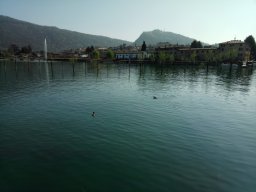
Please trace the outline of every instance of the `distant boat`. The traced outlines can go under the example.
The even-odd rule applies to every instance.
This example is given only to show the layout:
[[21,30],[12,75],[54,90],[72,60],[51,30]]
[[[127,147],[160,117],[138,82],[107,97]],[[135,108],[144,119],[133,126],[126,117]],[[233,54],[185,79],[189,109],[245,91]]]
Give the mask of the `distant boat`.
[[252,65],[256,64],[256,61],[252,60],[250,61],[243,61],[242,63],[242,67],[254,66]]
[[243,61],[242,63],[242,67],[247,67],[247,61]]
[[247,65],[251,65],[256,64],[256,61],[252,60],[251,61],[247,61]]

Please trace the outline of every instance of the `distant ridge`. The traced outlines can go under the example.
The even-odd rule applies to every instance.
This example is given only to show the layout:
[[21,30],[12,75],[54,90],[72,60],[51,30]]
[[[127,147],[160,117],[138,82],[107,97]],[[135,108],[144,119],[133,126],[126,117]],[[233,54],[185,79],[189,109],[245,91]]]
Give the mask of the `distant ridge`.
[[187,44],[191,44],[192,41],[195,40],[195,39],[178,34],[171,32],[166,32],[156,29],[156,30],[145,32],[143,32],[140,36],[135,42],[135,44],[139,45],[143,43],[143,41],[145,41],[147,45],[155,45],[161,42],[167,42],[171,44],[182,44],[186,45]]
[[113,39],[108,37],[95,35],[85,34],[81,33],[58,28],[56,27],[43,26],[15,19],[5,16],[0,15],[0,49],[7,48],[12,44],[16,44],[20,47],[28,45],[32,45],[31,46],[33,50],[43,50],[43,46],[44,38],[47,37],[48,51],[58,51],[70,49],[74,49],[94,45],[92,46],[107,47],[116,46],[120,45],[124,43],[128,45],[132,43],[124,40],[117,39]]
[[[133,43],[125,40],[115,39],[104,36],[94,35],[81,33],[73,31],[62,29],[56,28],[58,27],[43,26],[16,19],[11,18],[6,16],[0,15],[0,49],[7,49],[11,44],[15,44],[20,47],[24,46],[31,45],[32,49],[38,51],[43,49],[43,43],[46,36],[47,39],[48,51],[58,52],[63,50],[74,49],[91,46],[102,47],[111,47],[118,46],[124,44],[129,45],[133,44]],[[139,47],[145,41],[147,45],[155,45],[161,42],[167,42],[171,44],[182,44],[186,45],[190,44],[195,39],[171,32],[167,32],[163,31],[157,29],[152,31],[144,32],[139,37],[134,43]]]

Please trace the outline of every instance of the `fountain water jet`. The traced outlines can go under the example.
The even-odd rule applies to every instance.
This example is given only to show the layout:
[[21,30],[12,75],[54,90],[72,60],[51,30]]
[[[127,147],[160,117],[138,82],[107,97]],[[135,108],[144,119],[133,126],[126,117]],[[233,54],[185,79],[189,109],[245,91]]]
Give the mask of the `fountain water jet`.
[[44,58],[46,62],[47,60],[47,42],[45,37],[44,46]]

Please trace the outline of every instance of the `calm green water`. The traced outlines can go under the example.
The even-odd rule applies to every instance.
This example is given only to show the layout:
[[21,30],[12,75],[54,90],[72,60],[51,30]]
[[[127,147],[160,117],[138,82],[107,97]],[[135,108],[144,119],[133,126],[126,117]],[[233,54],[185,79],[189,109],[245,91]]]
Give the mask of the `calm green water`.
[[[37,63],[18,63],[17,68],[14,63],[0,62],[0,191],[82,191],[166,191],[239,192],[243,191],[252,192],[256,191],[256,74],[254,69],[242,69],[234,65],[230,71],[229,66],[215,67],[209,67],[208,73],[205,67],[196,66],[192,67],[180,66],[163,67],[120,64],[92,64],[76,63],[73,72],[72,63],[55,63],[51,64]],[[96,111],[96,117],[91,116],[92,111]]]

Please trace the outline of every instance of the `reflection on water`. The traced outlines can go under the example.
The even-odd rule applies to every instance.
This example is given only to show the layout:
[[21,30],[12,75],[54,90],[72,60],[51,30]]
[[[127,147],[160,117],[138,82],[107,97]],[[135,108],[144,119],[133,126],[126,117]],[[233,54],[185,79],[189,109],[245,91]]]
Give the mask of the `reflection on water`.
[[[45,69],[46,81],[49,82],[49,72],[48,63],[46,62],[44,63]],[[41,75],[41,66],[39,67],[40,73]],[[53,75],[53,70],[52,73]],[[46,56],[46,58],[47,58],[47,57]]]
[[178,78],[181,79],[185,78],[191,82],[195,81],[202,76],[206,78],[212,75],[216,76],[218,82],[225,82],[225,86],[229,87],[233,84],[250,85],[252,75],[255,69],[252,67],[244,68],[234,65],[233,66],[227,65],[209,66],[199,65],[183,65],[179,66],[175,65],[167,66],[140,64],[124,64],[102,63],[81,63],[59,62],[38,62],[34,63],[22,62],[13,63],[15,62],[2,61],[0,64],[0,75],[1,81],[24,80],[34,77],[43,80],[50,81],[60,79],[66,79],[73,78],[75,79],[84,78],[88,75],[94,75],[96,79],[102,76],[107,77],[114,72],[117,72],[119,77],[126,75],[128,80],[131,78],[131,71],[136,73],[138,77],[138,83],[142,83],[153,77],[155,81],[160,81],[162,84],[169,83],[170,79],[174,79]]
[[66,80],[83,81],[87,79],[95,79],[95,82],[102,83],[106,83],[106,79],[114,79],[118,82],[133,82],[137,85],[139,90],[145,93],[145,91],[153,91],[157,94],[158,91],[169,91],[175,88],[177,92],[182,89],[182,86],[187,86],[193,92],[199,91],[198,84],[203,83],[206,92],[212,89],[219,89],[218,94],[227,98],[233,94],[233,91],[239,91],[243,94],[245,94],[253,88],[252,81],[256,79],[253,75],[255,68],[251,67],[246,68],[242,68],[236,65],[224,65],[224,64],[215,66],[193,65],[192,66],[184,65],[179,66],[175,65],[168,66],[164,65],[130,64],[97,63],[83,63],[61,62],[39,62],[31,63],[23,62],[17,63],[4,61],[0,63],[0,83],[5,86],[5,83],[17,85],[17,84],[26,86],[27,82],[32,81],[38,82],[40,81],[50,83]]

